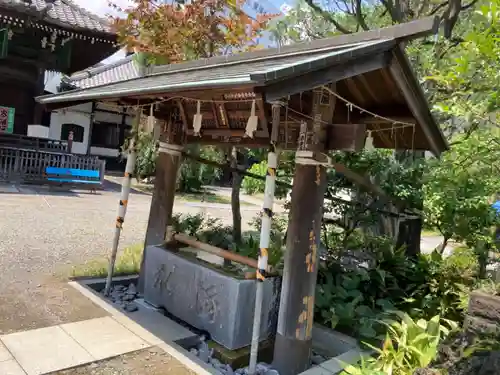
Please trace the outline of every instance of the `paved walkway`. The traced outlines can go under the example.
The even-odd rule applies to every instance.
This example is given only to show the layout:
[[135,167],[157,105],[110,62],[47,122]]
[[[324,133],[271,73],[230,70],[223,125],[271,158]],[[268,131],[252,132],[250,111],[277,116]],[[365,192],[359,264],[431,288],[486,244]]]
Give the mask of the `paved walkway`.
[[26,375],[39,375],[100,360],[129,352],[146,348],[152,345],[130,331],[114,317],[104,317],[95,319],[14,333],[0,336],[0,340],[3,344],[0,348],[0,374]]
[[82,293],[81,298],[87,298],[104,309],[108,316],[31,330],[23,331],[0,336],[0,375],[41,375],[98,361],[154,346],[166,352],[175,358],[173,365],[183,368],[182,374],[191,372],[186,370],[194,370],[201,375],[207,372],[175,347],[173,341],[192,336],[191,332],[165,317],[165,325],[169,326],[168,337],[165,341],[151,333],[106,302],[75,282],[71,282],[69,286]]

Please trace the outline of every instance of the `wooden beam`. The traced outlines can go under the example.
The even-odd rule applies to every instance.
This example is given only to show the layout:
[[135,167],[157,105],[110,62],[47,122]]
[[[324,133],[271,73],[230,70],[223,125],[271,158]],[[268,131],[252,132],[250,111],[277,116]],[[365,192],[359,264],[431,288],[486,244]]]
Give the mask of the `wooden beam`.
[[401,49],[397,48],[393,53],[394,57],[389,67],[391,76],[395,81],[401,90],[410,109],[416,119],[418,119],[419,124],[429,144],[431,150],[435,156],[438,156],[449,147],[446,142],[442,133],[431,114],[425,99],[423,92],[410,67],[407,57]]
[[324,85],[342,80],[386,67],[389,63],[390,57],[387,53],[381,53],[368,58],[360,59],[333,66],[329,68],[320,70],[305,74],[299,77],[274,83],[262,88],[267,102],[271,102],[302,92],[311,90],[319,86]]
[[216,126],[218,128],[220,128],[221,127],[219,117],[217,111],[216,103],[212,102],[211,103],[211,108],[214,120],[215,120]]
[[391,95],[391,96],[395,101],[396,102],[404,102],[404,98],[402,97],[400,92],[397,86],[392,78],[391,78],[389,73],[387,69],[381,69],[380,72],[382,79],[390,89],[389,91]]
[[[268,147],[269,143],[269,138],[252,138],[240,136],[218,136],[212,135],[211,137],[205,136],[202,131],[202,137],[197,137],[193,135],[187,135],[187,144],[198,144],[218,146],[224,147],[233,146],[237,147],[258,148],[263,148]],[[277,145],[280,147],[282,145]]]
[[360,75],[356,77],[356,78],[363,86],[367,93],[368,93],[372,100],[379,104],[383,102],[380,94],[375,93],[364,75]]
[[[234,130],[230,129],[203,129],[202,127],[201,132],[203,136],[207,136],[228,137],[245,137],[245,130],[235,129]],[[194,131],[190,129],[186,132],[188,136],[194,135]]]
[[365,105],[365,99],[363,95],[359,89],[353,77],[349,78],[348,78],[344,81],[351,94],[352,94],[357,102],[358,105],[363,106]]
[[268,138],[270,136],[268,128],[267,116],[265,110],[265,105],[266,105],[262,94],[258,94],[257,104],[258,108],[258,113],[260,123],[264,134],[267,134]]

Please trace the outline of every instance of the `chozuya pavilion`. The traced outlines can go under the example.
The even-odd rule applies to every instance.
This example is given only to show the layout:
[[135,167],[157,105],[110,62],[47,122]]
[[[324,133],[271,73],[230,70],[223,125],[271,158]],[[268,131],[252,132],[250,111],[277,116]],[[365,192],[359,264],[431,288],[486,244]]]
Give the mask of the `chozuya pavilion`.
[[[294,375],[308,369],[312,337],[314,298],[318,266],[318,251],[327,168],[334,168],[363,186],[370,186],[366,179],[331,161],[326,154],[331,150],[358,150],[366,145],[382,148],[430,151],[437,156],[447,148],[447,143],[433,117],[403,48],[411,40],[437,32],[438,19],[430,18],[382,29],[245,53],[156,67],[148,76],[85,89],[81,89],[36,98],[51,110],[92,101],[134,106],[148,114],[153,105],[154,115],[161,123],[155,188],[151,206],[141,278],[145,299],[165,300],[165,308],[170,311],[187,310],[193,301],[190,296],[205,295],[202,306],[211,306],[210,311],[196,310],[184,317],[215,336],[234,319],[246,319],[246,330],[233,330],[234,335],[244,335],[245,345],[250,345],[253,327],[254,349],[259,340],[274,334],[274,365],[281,375]],[[248,281],[257,292],[248,294],[252,299],[233,299],[226,284],[216,283],[212,294],[199,293],[200,284],[193,281],[196,273],[185,273],[168,281],[168,290],[155,289],[154,278],[160,268],[172,273],[173,240],[176,236],[171,229],[176,176],[185,146],[191,143],[231,146],[269,148],[268,168],[256,281]],[[295,150],[297,154],[281,290],[277,326],[269,325],[267,258],[278,154],[280,150]],[[120,231],[124,220],[124,209],[117,225]],[[172,294],[176,296],[175,303],[167,302]]]

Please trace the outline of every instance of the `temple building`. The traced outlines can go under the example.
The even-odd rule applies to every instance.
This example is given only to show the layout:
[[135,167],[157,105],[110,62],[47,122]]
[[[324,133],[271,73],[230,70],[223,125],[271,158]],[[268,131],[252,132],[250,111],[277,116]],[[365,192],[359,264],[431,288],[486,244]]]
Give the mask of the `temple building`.
[[36,104],[34,98],[44,92],[46,71],[59,72],[68,75],[94,65],[118,51],[116,36],[111,30],[108,21],[99,17],[74,4],[71,0],[0,0],[0,132],[14,133],[24,135],[28,135],[28,125],[48,125],[42,106]]
[[[131,128],[133,119],[131,115],[131,108],[109,105],[103,103],[89,102],[53,111],[50,116],[50,126],[47,132],[47,138],[58,140],[66,140],[68,131],[73,131],[74,135],[73,148],[73,153],[93,155],[107,160],[108,164],[113,163],[120,155],[120,149]],[[131,53],[129,56],[106,65],[100,65],[75,73],[70,76],[63,76],[58,90],[62,92],[73,89],[85,89],[140,77],[141,71],[141,66]]]

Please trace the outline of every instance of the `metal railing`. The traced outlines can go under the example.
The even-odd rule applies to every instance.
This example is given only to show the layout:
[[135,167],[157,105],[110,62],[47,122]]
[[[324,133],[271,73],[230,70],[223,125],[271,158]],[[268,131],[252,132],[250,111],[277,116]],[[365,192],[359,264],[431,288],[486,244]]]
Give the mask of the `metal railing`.
[[105,162],[94,156],[86,156],[70,154],[65,152],[57,151],[14,147],[8,146],[4,146],[0,144],[0,181],[19,183],[38,183],[42,184],[48,182],[45,173],[47,167],[71,168],[89,170],[97,170],[100,172],[101,184],[104,180]]
[[63,153],[68,153],[68,142],[66,141],[47,139],[15,134],[0,133],[0,147],[2,146],[26,149],[54,151],[57,151]]

